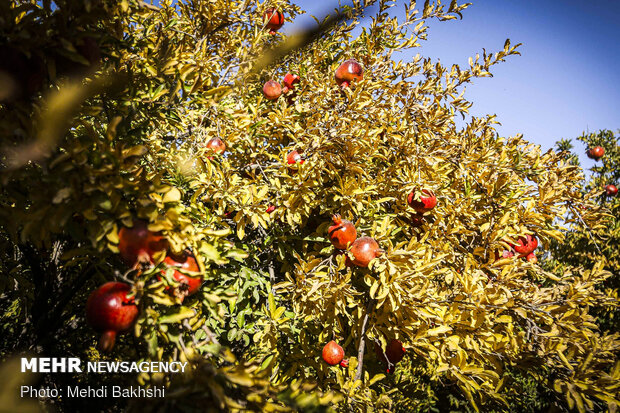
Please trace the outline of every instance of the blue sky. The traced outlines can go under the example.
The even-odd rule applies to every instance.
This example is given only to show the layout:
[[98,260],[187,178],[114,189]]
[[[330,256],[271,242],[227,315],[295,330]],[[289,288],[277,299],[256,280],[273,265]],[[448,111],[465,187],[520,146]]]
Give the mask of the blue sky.
[[[493,68],[494,78],[477,79],[467,87],[466,96],[475,103],[470,112],[474,115],[495,114],[502,125],[497,127],[500,134],[508,137],[522,132],[526,139],[548,149],[560,138],[575,138],[585,131],[595,131],[603,128],[617,130],[620,126],[620,0],[473,0],[474,4],[464,11],[463,19],[444,22],[429,21],[430,26],[428,40],[411,53],[439,59],[444,65],[458,64],[467,67],[467,59],[479,52],[500,50],[508,37],[513,44],[523,43],[520,49],[522,55],[513,57]],[[326,0],[297,0],[296,3],[310,14],[321,16],[332,11],[338,2]],[[592,166],[593,162],[585,157],[581,143],[575,141],[583,166]],[[311,23],[309,16],[299,16],[294,25]],[[403,6],[399,5],[394,11],[402,14]]]

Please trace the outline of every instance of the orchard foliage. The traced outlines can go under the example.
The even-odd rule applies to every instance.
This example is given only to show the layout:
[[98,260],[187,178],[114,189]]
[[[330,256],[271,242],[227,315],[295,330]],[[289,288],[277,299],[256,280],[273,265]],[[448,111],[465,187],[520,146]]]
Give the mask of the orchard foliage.
[[[620,285],[620,219],[620,201],[618,196],[608,195],[605,189],[608,185],[617,186],[620,182],[620,156],[619,135],[610,130],[602,130],[595,133],[585,133],[577,139],[585,144],[587,148],[601,146],[606,153],[592,167],[588,176],[584,177],[583,186],[584,197],[588,197],[594,200],[597,204],[588,206],[577,204],[571,209],[570,219],[571,229],[564,242],[553,245],[552,254],[553,259],[548,264],[561,268],[583,264],[591,266],[600,261],[612,275],[600,288],[610,297],[617,298]],[[618,331],[620,315],[616,309],[601,308],[603,327],[612,331]],[[561,140],[556,147],[572,162],[578,164],[578,159],[574,153],[572,143],[568,140]],[[600,221],[587,223],[580,218],[592,207],[603,213]]]
[[[0,80],[11,93],[1,96],[2,180],[1,236],[3,356],[23,350],[82,357],[190,361],[189,375],[139,375],[137,383],[169,386],[168,409],[190,409],[203,405],[226,411],[350,410],[411,411],[462,406],[476,410],[522,410],[536,405],[521,388],[543,382],[547,405],[583,411],[617,407],[620,340],[617,333],[601,331],[592,308],[616,309],[617,299],[599,288],[612,275],[600,250],[587,262],[569,262],[549,269],[507,253],[521,236],[534,235],[542,252],[566,239],[565,224],[577,222],[602,230],[607,211],[596,203],[598,193],[581,191],[582,171],[561,153],[547,152],[519,137],[499,137],[493,116],[470,117],[463,87],[476,78],[491,76],[492,66],[519,52],[508,40],[497,52],[474,56],[467,67],[448,66],[411,52],[427,39],[427,19],[451,20],[460,17],[467,4],[407,3],[397,19],[393,1],[354,1],[310,34],[289,36],[271,31],[264,13],[274,7],[283,12],[286,25],[303,10],[288,1],[165,1],[154,7],[141,1],[60,1],[35,3],[14,0],[1,6],[1,47],[31,72],[16,74],[4,63]],[[86,323],[83,306],[90,291],[111,279],[131,283],[140,314],[131,334],[119,336],[111,356],[95,350],[97,335]],[[383,252],[365,268],[348,265],[352,252],[333,248],[327,233],[335,213],[354,223],[358,237],[373,237]],[[119,231],[143,221],[168,244],[145,262],[129,265],[121,259]],[[187,295],[165,258],[189,252],[197,259],[202,285],[196,295]],[[336,69],[349,58],[361,63],[364,75],[337,86]],[[322,359],[322,348],[332,340],[342,347],[348,363],[329,367]],[[262,88],[269,81],[283,82],[287,75],[300,76],[292,89],[286,84],[279,99],[266,99]],[[437,205],[420,215],[410,206],[433,192]],[[76,378],[46,377],[58,385]],[[455,115],[468,120],[465,127],[455,125]],[[287,161],[294,150],[302,157]],[[361,19],[372,10],[366,26]]]

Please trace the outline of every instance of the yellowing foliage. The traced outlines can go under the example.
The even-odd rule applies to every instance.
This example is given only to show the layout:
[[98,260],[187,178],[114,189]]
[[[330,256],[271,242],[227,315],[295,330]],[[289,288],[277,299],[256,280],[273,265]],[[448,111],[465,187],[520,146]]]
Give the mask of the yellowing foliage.
[[[596,254],[590,265],[569,265],[552,269],[501,253],[526,234],[537,236],[540,253],[563,241],[577,204],[585,207],[578,218],[596,230],[607,212],[595,204],[595,194],[581,192],[583,172],[560,153],[546,151],[518,136],[501,138],[495,130],[495,117],[470,117],[463,86],[478,77],[489,77],[493,66],[519,51],[508,39],[499,52],[476,55],[466,68],[448,67],[410,51],[426,40],[428,18],[447,20],[459,17],[467,5],[406,2],[405,16],[394,17],[394,1],[354,1],[315,31],[289,37],[264,31],[263,12],[270,6],[283,10],[287,23],[303,10],[287,1],[163,1],[156,7],[139,1],[61,2],[56,7],[14,1],[2,10],[12,23],[2,30],[11,44],[18,44],[19,34],[53,32],[38,55],[48,68],[46,87],[30,99],[2,104],[0,128],[4,133],[3,208],[0,217],[4,255],[14,248],[19,270],[0,285],[15,305],[28,307],[26,289],[34,284],[34,304],[61,318],[79,316],[80,330],[64,331],[59,324],[38,328],[48,316],[33,312],[31,340],[1,349],[3,353],[34,345],[50,334],[49,350],[82,334],[92,335],[78,311],[83,293],[104,279],[120,278],[134,284],[142,311],[134,332],[136,348],[128,338],[117,346],[118,357],[191,361],[192,373],[184,377],[139,376],[139,383],[170,386],[170,409],[188,409],[206,405],[225,411],[290,411],[313,408],[346,411],[416,411],[446,402],[439,395],[448,393],[476,410],[514,410],[514,372],[548,383],[566,408],[581,411],[618,408],[619,335],[601,330],[592,308],[617,308],[618,298],[598,289],[612,275]],[[198,257],[205,281],[200,293],[182,302],[166,292],[175,285],[158,256],[152,268],[128,272],[118,257],[118,230],[136,218],[147,219],[151,231],[162,231],[174,253],[188,248]],[[385,252],[366,268],[346,266],[347,253],[335,251],[325,234],[335,212],[354,223],[359,236],[373,236]],[[77,38],[94,37],[103,54],[102,65],[77,78],[54,73],[58,59],[44,50],[58,47],[79,63]],[[426,188],[437,194],[438,205],[424,216],[421,227],[413,225],[407,194]],[[334,70],[349,57],[364,65],[364,79],[343,90],[334,81]],[[299,75],[302,81],[276,101],[265,100],[261,88],[268,79],[281,80],[287,72]],[[333,339],[340,343],[350,361],[348,367],[329,367],[319,359],[323,345]],[[399,339],[408,352],[391,375],[378,357],[391,339]],[[45,293],[68,291],[71,284],[78,286],[61,304],[45,303]],[[217,155],[205,145],[213,136],[223,140],[227,151]],[[301,152],[305,162],[290,166],[285,158],[292,149]],[[379,8],[365,27],[360,23],[370,4]],[[59,24],[72,15],[80,16],[72,28]],[[82,340],[73,352],[81,353],[93,343]],[[34,53],[34,45],[23,42],[18,47]],[[456,126],[455,115],[467,119],[464,127]],[[23,13],[37,23],[27,25]]]

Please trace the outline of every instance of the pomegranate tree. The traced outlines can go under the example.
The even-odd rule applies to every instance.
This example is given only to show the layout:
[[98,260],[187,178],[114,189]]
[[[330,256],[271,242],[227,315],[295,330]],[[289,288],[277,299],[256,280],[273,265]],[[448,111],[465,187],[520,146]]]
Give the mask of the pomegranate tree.
[[328,228],[328,232],[329,238],[336,249],[345,249],[354,242],[357,236],[357,232],[355,226],[350,221],[342,219],[339,214],[332,215],[333,225]]
[[90,294],[86,304],[86,317],[89,324],[96,330],[102,333],[99,342],[99,349],[105,352],[109,352],[114,346],[117,333],[125,331],[131,328],[137,317],[138,313],[138,308],[135,303],[134,298],[128,296],[131,291],[131,285],[120,282],[108,282],[98,288]]

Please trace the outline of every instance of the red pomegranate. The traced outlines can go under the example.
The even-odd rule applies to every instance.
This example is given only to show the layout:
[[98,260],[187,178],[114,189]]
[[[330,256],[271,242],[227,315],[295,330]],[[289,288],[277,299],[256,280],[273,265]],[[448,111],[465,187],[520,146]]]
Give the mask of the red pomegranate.
[[617,194],[618,190],[618,189],[615,185],[611,184],[605,186],[606,195],[609,196],[614,196]]
[[299,164],[303,164],[305,161],[297,150],[293,150],[288,153],[286,158],[287,164],[292,165]]
[[339,214],[334,214],[332,218],[334,224],[328,228],[328,232],[329,238],[336,249],[345,249],[355,241],[357,234],[355,226],[349,220],[343,220]]
[[273,205],[269,205],[266,210],[267,213],[271,213],[275,211],[276,207]]
[[[430,190],[426,189],[422,189],[421,191],[414,190],[408,195],[407,200],[408,203],[417,213],[422,214],[431,210],[437,205],[437,199],[434,193]],[[416,192],[419,192],[419,198],[416,197]]]
[[406,350],[402,344],[402,342],[396,339],[392,339],[388,344],[385,353],[379,344],[375,342],[374,348],[377,358],[383,363],[388,364],[387,371],[389,373],[393,373],[395,369],[395,364],[402,360],[406,352]]
[[266,99],[273,101],[277,100],[281,96],[282,92],[281,85],[277,82],[273,80],[269,80],[264,84],[263,89],[263,93]]
[[149,264],[153,262],[153,255],[166,249],[168,245],[166,240],[163,236],[148,230],[148,224],[142,220],[134,220],[132,227],[125,227],[121,228],[118,234],[119,238],[119,244],[118,246],[121,257],[126,264],[132,267],[142,264]]
[[335,73],[335,79],[337,84],[341,87],[349,87],[353,80],[361,81],[363,77],[363,68],[360,63],[353,59],[349,59],[342,63],[337,69]]
[[269,31],[269,33],[273,35],[283,26],[284,22],[284,16],[282,12],[274,8],[268,8],[263,15],[263,21],[265,22],[265,26]]
[[291,73],[287,73],[284,78],[282,83],[284,84],[283,94],[289,91],[294,89],[294,85],[300,82],[300,77],[297,75],[292,75]]
[[368,267],[369,263],[374,259],[381,255],[383,251],[379,247],[378,243],[374,239],[370,237],[361,237],[354,241],[351,246],[350,251],[353,255],[352,263],[357,266],[362,267]]
[[529,262],[534,264],[537,263],[538,260],[536,255],[534,254],[536,253],[531,252],[524,258]]
[[343,361],[344,357],[344,351],[342,347],[332,340],[325,345],[322,351],[322,357],[325,362],[330,365],[335,365],[339,364]]
[[[188,251],[185,251],[179,255],[170,254],[164,259],[164,263],[170,267],[176,267],[186,272],[199,273],[200,271],[198,264],[192,253]],[[178,289],[182,296],[190,296],[198,291],[202,283],[203,279],[202,275],[191,276],[175,270],[172,277],[181,284]],[[165,269],[162,273],[165,273]]]
[[138,314],[138,309],[133,298],[128,298],[127,295],[131,290],[131,286],[125,283],[119,282],[108,282],[91,293],[86,304],[86,317],[89,324],[96,330],[102,333],[99,342],[99,347],[101,351],[108,352],[113,348],[117,333],[128,330],[132,326],[136,319]]
[[537,248],[538,244],[536,237],[528,234],[529,235],[519,237],[516,244],[512,246],[516,252],[520,254],[520,256],[526,256],[531,253]]
[[220,154],[224,152],[226,150],[226,146],[224,142],[218,137],[213,137],[205,144],[206,148],[213,150],[216,154]]
[[388,345],[385,353],[389,361],[394,364],[402,360],[406,352],[406,350],[402,344],[402,342],[396,339],[392,339]]
[[592,148],[591,148],[586,151],[587,156],[592,159],[597,160],[598,160],[604,156],[605,152],[604,148],[600,146],[596,146]]

